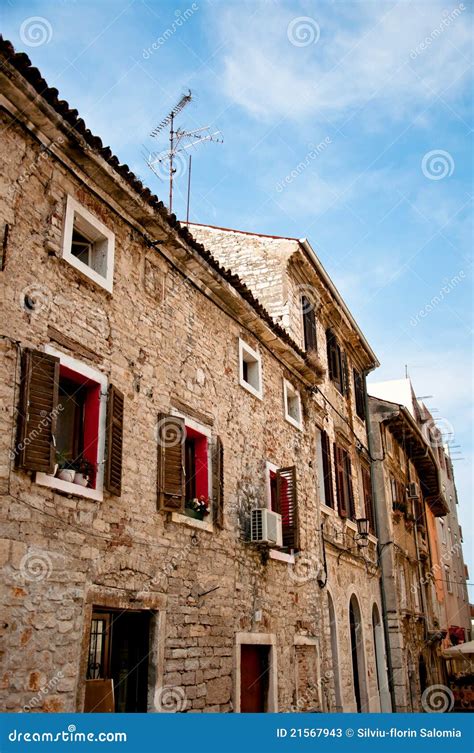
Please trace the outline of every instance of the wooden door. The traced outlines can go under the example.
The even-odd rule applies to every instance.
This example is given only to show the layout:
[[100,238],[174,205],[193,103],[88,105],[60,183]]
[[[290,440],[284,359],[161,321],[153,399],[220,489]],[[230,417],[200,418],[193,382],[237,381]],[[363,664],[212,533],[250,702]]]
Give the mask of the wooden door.
[[268,711],[269,662],[269,646],[259,645],[243,644],[241,647],[241,713],[261,713]]

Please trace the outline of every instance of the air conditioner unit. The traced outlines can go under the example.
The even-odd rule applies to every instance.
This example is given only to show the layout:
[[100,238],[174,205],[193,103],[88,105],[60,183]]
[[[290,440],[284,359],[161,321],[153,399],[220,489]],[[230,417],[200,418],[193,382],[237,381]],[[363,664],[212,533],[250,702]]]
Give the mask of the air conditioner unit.
[[278,547],[282,546],[282,524],[281,515],[266,508],[258,508],[251,511],[251,541],[254,543],[263,543]]
[[419,497],[419,491],[418,486],[416,482],[410,482],[407,487],[407,495],[409,499],[418,499]]

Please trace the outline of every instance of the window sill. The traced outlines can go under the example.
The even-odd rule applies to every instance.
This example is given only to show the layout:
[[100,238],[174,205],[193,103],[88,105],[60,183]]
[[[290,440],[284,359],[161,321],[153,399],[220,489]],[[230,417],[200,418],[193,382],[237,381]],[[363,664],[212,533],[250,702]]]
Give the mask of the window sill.
[[323,502],[320,502],[320,506],[321,512],[325,514],[334,516],[334,518],[337,514],[335,510]]
[[369,533],[368,536],[368,540],[372,543],[376,545],[378,542],[378,541],[377,537],[373,534]]
[[40,472],[36,472],[35,482],[39,485],[51,488],[69,495],[82,497],[96,501],[103,501],[103,494],[101,490],[99,490],[81,486],[77,484],[63,480],[51,475]]
[[348,518],[346,518],[346,525],[355,532],[357,533],[358,530],[357,525],[355,522]]
[[259,400],[263,400],[263,395],[262,390],[258,390],[253,387],[253,386],[241,379],[239,382],[240,386],[255,397],[259,399]]
[[199,520],[180,513],[174,513],[174,511],[171,515],[171,520],[176,523],[183,524],[193,528],[206,531],[213,534],[214,528],[212,522],[208,522],[203,520]]
[[280,551],[276,549],[269,549],[269,557],[272,559],[283,562],[289,564],[295,564],[295,558],[293,554],[288,554]]
[[295,428],[300,431],[303,431],[303,427],[302,422],[297,421],[287,414],[285,414],[285,419],[289,424]]

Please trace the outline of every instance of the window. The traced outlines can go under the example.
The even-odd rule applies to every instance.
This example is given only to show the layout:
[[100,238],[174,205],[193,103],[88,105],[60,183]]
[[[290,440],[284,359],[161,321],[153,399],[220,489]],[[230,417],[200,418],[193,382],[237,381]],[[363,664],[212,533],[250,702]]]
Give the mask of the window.
[[439,519],[439,521],[441,529],[441,540],[443,545],[446,545],[447,543],[446,531],[445,522],[443,519]]
[[335,443],[334,446],[334,451],[336,475],[336,485],[338,505],[338,510],[341,517],[355,519],[355,512],[353,492],[351,464],[348,451],[343,447]]
[[69,195],[67,201],[63,240],[63,258],[78,270],[111,293],[113,284],[114,248],[114,234],[97,218],[88,210]]
[[363,490],[363,495],[365,511],[365,515],[369,522],[369,532],[374,535],[376,534],[375,522],[373,505],[372,488],[370,469],[364,465],[361,467]]
[[407,609],[407,594],[406,579],[404,565],[400,563],[399,568],[399,587],[400,601],[400,605],[402,609]]
[[447,590],[448,594],[453,592],[450,568],[447,564],[444,568],[445,570],[445,578]]
[[353,368],[354,390],[356,411],[357,415],[361,420],[365,420],[365,395],[364,378],[361,372],[360,372]]
[[334,500],[330,442],[327,434],[323,429],[317,433],[317,466],[318,478],[319,496],[320,502],[331,508],[334,508]]
[[255,396],[262,400],[261,355],[239,338],[239,370],[240,368],[239,380],[241,385]]
[[306,351],[317,350],[316,318],[314,304],[312,300],[306,296],[301,296],[301,302],[303,321],[304,347]]
[[301,430],[302,426],[302,418],[300,394],[287,380],[283,380],[284,390],[285,419],[295,427]]
[[299,547],[299,532],[297,502],[297,489],[296,470],[295,466],[284,468],[277,468],[274,464],[267,463],[267,507],[273,511],[281,515],[282,521],[282,530],[283,548],[289,550],[298,551]]
[[345,391],[345,373],[346,362],[336,338],[332,330],[328,329],[326,332],[327,347],[328,367],[329,377],[334,383],[336,387],[341,394]]
[[[157,429],[158,451],[158,507],[159,511],[176,513],[208,523],[212,522],[219,527],[223,527],[223,493],[224,489],[223,446],[220,437],[212,437],[210,428],[187,417],[159,413]],[[176,521],[182,522],[182,518],[178,517]]]
[[[123,415],[124,397],[112,384],[107,391],[107,377],[100,372],[46,345],[45,352],[30,350],[24,352],[22,370],[22,391],[19,410],[18,443],[16,449],[16,467],[35,471],[38,484],[101,501],[103,487],[113,494],[120,495],[121,487]],[[107,452],[104,460],[106,444]]]
[[393,439],[391,433],[387,427],[385,427],[385,447],[386,451],[389,455],[393,457],[394,450],[393,447]]

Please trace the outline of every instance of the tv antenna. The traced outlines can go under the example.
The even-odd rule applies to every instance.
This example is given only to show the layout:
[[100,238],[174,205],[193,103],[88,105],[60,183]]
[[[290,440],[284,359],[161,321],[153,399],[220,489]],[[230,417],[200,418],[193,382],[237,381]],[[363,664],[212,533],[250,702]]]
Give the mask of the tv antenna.
[[[158,178],[163,179],[167,176],[169,180],[169,211],[172,212],[173,200],[173,186],[174,178],[181,164],[183,173],[185,168],[185,159],[184,154],[193,147],[205,142],[224,143],[220,131],[212,132],[210,125],[190,130],[184,130],[178,127],[175,131],[174,122],[175,118],[192,100],[192,93],[189,89],[187,94],[183,95],[172,109],[155,127],[149,135],[155,139],[163,130],[169,126],[169,148],[159,152],[152,152],[148,150],[143,155],[148,166]],[[189,155],[188,172],[187,222],[189,222],[190,179],[191,173],[191,155]]]

